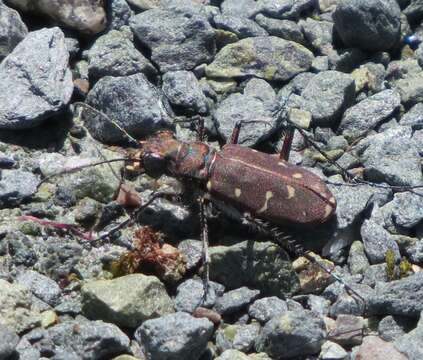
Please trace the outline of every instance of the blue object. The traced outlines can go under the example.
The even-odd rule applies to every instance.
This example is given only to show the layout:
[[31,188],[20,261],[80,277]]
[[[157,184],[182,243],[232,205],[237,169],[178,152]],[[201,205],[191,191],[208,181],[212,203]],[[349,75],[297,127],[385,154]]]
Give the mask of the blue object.
[[414,34],[412,34],[404,36],[403,41],[406,44],[413,48],[418,46],[422,41],[422,39],[418,36]]

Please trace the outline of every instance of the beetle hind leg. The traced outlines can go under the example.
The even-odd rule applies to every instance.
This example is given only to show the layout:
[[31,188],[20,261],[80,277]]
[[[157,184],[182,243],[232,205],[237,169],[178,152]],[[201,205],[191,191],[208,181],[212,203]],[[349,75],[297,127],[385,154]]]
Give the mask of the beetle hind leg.
[[201,302],[201,306],[207,299],[207,295],[209,290],[209,274],[210,262],[209,247],[208,226],[207,219],[205,214],[206,200],[202,195],[199,198],[200,214],[201,237],[202,245],[202,251],[203,275],[203,297]]

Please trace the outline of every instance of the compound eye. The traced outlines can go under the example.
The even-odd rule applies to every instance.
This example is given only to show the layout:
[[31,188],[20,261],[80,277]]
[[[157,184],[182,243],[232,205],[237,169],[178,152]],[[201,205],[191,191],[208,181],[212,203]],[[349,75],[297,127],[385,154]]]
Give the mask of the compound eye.
[[162,157],[159,155],[151,153],[148,153],[143,156],[143,166],[147,174],[152,177],[157,178],[164,174],[166,170],[166,160]]

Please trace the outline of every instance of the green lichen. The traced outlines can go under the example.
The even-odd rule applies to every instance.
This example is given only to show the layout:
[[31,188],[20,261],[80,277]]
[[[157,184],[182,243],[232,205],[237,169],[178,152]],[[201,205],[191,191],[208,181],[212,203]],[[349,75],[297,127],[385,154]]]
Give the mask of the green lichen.
[[406,277],[412,272],[411,263],[404,257],[403,257],[399,265],[399,277],[402,278]]
[[237,326],[231,325],[229,325],[223,330],[225,337],[226,338],[231,341],[233,341],[234,340],[238,330]]
[[396,273],[395,254],[395,253],[392,249],[388,249],[385,254],[386,270],[386,274],[389,281],[390,281],[394,280],[398,278],[398,275]]
[[404,256],[398,265],[396,264],[395,257],[395,252],[390,248],[385,254],[386,269],[386,273],[389,281],[397,280],[406,277],[412,273],[412,269],[411,264]]

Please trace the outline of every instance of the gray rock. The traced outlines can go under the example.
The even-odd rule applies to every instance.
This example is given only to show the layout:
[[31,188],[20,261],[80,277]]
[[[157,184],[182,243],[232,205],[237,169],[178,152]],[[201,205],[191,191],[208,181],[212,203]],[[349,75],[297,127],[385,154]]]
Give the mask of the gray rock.
[[335,343],[330,341],[326,341],[322,346],[321,351],[319,355],[319,360],[345,360],[349,359],[349,355],[347,351],[345,350],[339,345]]
[[350,47],[357,47],[364,50],[373,52],[389,50],[399,41],[400,35],[400,9],[396,0],[357,0],[349,1],[344,0],[337,6],[333,15],[335,27],[336,30],[345,44]]
[[89,76],[93,79],[99,79],[105,76],[126,76],[138,73],[142,73],[148,76],[153,76],[157,74],[155,67],[135,47],[133,43],[133,35],[128,28],[122,28],[120,31],[112,30],[97,39],[91,47],[84,54],[88,61]]
[[367,299],[373,294],[373,290],[370,286],[363,284],[357,284],[352,283],[348,284],[361,296],[361,298],[353,293],[352,294],[345,291],[341,291],[336,300],[331,306],[330,311],[330,316],[335,318],[341,315],[348,315],[363,316],[366,312]]
[[107,17],[108,15],[108,26],[109,30],[113,29],[118,31],[121,27],[129,25],[129,22],[132,16],[134,15],[133,12],[125,0],[112,0],[108,2]]
[[409,110],[409,111],[402,116],[399,122],[400,125],[407,126],[411,126],[413,130],[419,130],[423,129],[423,103],[419,103],[415,105]]
[[198,266],[202,258],[202,242],[198,240],[189,239],[181,241],[178,245],[178,250],[185,256],[186,264],[186,269],[188,272],[192,270]]
[[108,358],[112,358],[115,355],[129,351],[130,340],[117,326],[99,321],[84,321],[80,322],[75,320],[61,323],[53,326],[45,330],[38,329],[34,334],[29,333],[26,336],[37,350],[43,353],[50,353],[55,358],[76,360],[77,359],[92,360]]
[[333,23],[328,21],[318,21],[313,19],[309,17],[305,20],[301,20],[299,23],[302,29],[304,36],[307,41],[315,51],[317,51],[321,54],[327,55],[332,48],[333,38],[332,40],[333,32]]
[[[202,63],[210,61],[215,53],[215,33],[206,18],[194,11],[185,8],[183,9],[151,9],[135,16],[131,20],[131,27],[138,40],[149,48],[152,51],[151,60],[158,65],[162,72],[181,70],[190,70]],[[166,32],[162,31],[166,28]]]
[[[119,179],[115,177],[115,173],[119,173],[120,165],[117,163],[112,163],[92,167],[88,167],[80,171],[76,171],[57,178],[56,199],[63,204],[72,205],[87,197],[94,199],[102,203],[106,203],[113,200],[115,194],[119,186]],[[49,153],[43,154],[39,160],[39,165],[41,173],[45,177],[58,173],[65,170],[70,170],[83,165],[88,165],[95,162],[116,157],[115,153],[104,151],[101,159],[92,157],[78,156],[65,157],[57,153]]]
[[423,6],[420,0],[412,0],[411,1],[407,1],[407,5],[403,11],[404,15],[406,15],[408,20],[412,23],[420,21],[423,19]]
[[237,312],[245,308],[251,303],[258,298],[260,294],[260,290],[253,290],[246,287],[242,287],[237,289],[227,292],[217,299],[214,308],[215,311],[222,315],[229,315]]
[[28,33],[28,29],[22,20],[18,12],[6,6],[2,3],[0,3],[0,62],[5,58]]
[[259,9],[257,2],[254,0],[224,0],[221,5],[221,10],[224,15],[228,15],[241,17],[246,18],[252,18],[258,13]]
[[416,193],[406,192],[402,192],[394,194],[394,198],[390,204],[392,206],[392,210],[391,214],[393,222],[403,228],[410,229],[416,226],[419,222],[423,220],[423,214],[422,199],[423,193],[416,189]]
[[258,14],[255,19],[258,24],[267,31],[269,35],[279,37],[284,39],[302,44],[306,43],[300,26],[296,22],[289,20],[281,20],[268,17],[261,14]]
[[210,267],[210,278],[224,285],[229,289],[235,289],[243,286],[247,284],[261,291],[262,295],[283,297],[286,294],[292,294],[299,290],[299,283],[298,278],[286,253],[278,246],[270,242],[244,241],[231,246],[216,246],[209,248],[211,260]]
[[416,59],[405,59],[407,60],[392,61],[389,63],[387,71],[390,85],[399,91],[402,103],[408,107],[410,107],[423,101],[423,83],[422,85],[423,76],[420,65]]
[[291,0],[259,0],[258,5],[260,8],[260,12],[271,17],[279,19],[295,19],[299,18],[302,14],[315,8],[315,0],[299,0],[295,1]]
[[26,360],[39,360],[41,357],[40,351],[35,348],[31,344],[27,339],[23,338],[22,338],[17,347],[16,350],[19,356],[19,359]]
[[362,317],[351,315],[339,315],[336,320],[335,324],[328,336],[328,339],[342,346],[349,347],[361,344],[363,338],[364,324],[364,320]]
[[0,324],[9,328],[19,334],[40,325],[40,315],[38,312],[31,310],[31,295],[28,289],[18,284],[12,284],[4,280],[0,279],[0,287],[2,290],[0,293]]
[[38,180],[37,176],[36,176],[30,172],[23,170],[1,170],[0,185],[0,208],[7,206],[15,206],[30,198],[37,190]]
[[208,112],[208,106],[207,99],[202,90],[200,83],[192,72],[188,71],[177,71],[173,72],[168,72],[163,75],[163,80],[162,89],[167,98],[172,105],[182,108],[190,113],[197,113],[204,114]]
[[213,307],[216,301],[217,297],[222,295],[224,291],[224,287],[221,285],[211,281],[209,283],[207,297],[204,297],[204,285],[202,280],[189,279],[181,283],[178,287],[176,296],[174,300],[175,306],[176,311],[183,311],[191,313],[199,306],[209,308]]
[[216,334],[216,346],[219,352],[223,352],[229,349],[235,349],[247,353],[253,349],[255,340],[258,336],[260,331],[260,326],[256,321],[250,324],[246,324],[238,325],[237,324],[225,326],[219,329]]
[[372,358],[385,359],[387,358],[391,360],[409,360],[410,358],[401,353],[394,347],[392,343],[386,342],[382,340],[376,336],[365,336],[362,345],[358,348],[355,357],[357,359],[370,359]]
[[368,306],[369,314],[388,315],[396,315],[412,317],[417,317],[423,309],[423,272],[419,272],[407,277],[386,283],[377,283],[375,289],[374,295],[370,297]]
[[363,222],[360,231],[366,254],[371,264],[380,263],[385,261],[386,252],[389,250],[393,251],[396,259],[400,259],[399,247],[393,235],[392,235],[384,228],[382,218],[382,213],[378,206],[375,206],[372,211],[371,217]]
[[328,58],[329,66],[330,69],[343,72],[350,72],[357,68],[358,64],[359,64],[366,60],[368,55],[363,51],[358,48],[348,48],[346,49],[342,49],[338,50],[334,49],[327,54]]
[[328,56],[316,56],[312,64],[311,70],[317,73],[330,70],[329,69],[329,60]]
[[173,312],[173,305],[172,301],[167,294],[164,286],[155,276],[148,276],[141,274],[133,274],[110,280],[101,280],[89,282],[82,287],[81,291],[82,295],[83,313],[87,316],[94,319],[100,319],[121,325],[122,326],[133,328],[138,326],[145,320],[157,317]]
[[[46,119],[63,108],[70,100],[73,90],[72,76],[68,66],[69,53],[66,47],[64,35],[60,29],[58,27],[30,32],[15,48],[0,64],[0,129],[23,129],[37,126]],[[13,93],[9,90],[13,88]]]
[[48,304],[52,306],[56,305],[58,301],[61,294],[61,290],[58,284],[54,281],[46,276],[39,273],[31,270],[27,270],[19,274],[16,279],[17,283],[22,285],[29,289],[35,296]]
[[211,64],[207,66],[206,71],[207,77],[216,78],[235,78],[249,76],[253,76],[269,80],[282,81],[286,81],[292,78],[296,75],[309,69],[314,58],[312,53],[302,45],[273,36],[257,37],[244,39],[232,44],[227,45],[220,50]]
[[387,282],[389,281],[386,270],[386,263],[379,263],[381,264],[370,265],[366,270],[363,275],[363,279],[362,283],[370,286],[373,287],[377,284],[375,283],[383,282]]
[[285,301],[275,296],[267,297],[256,300],[249,308],[248,313],[250,317],[255,319],[259,321],[260,323],[264,324],[272,318],[283,314],[288,311],[288,307]]
[[346,110],[339,125],[339,129],[345,137],[351,141],[353,141],[366,134],[369,130],[373,129],[382,122],[388,119],[401,104],[401,99],[399,93],[394,90],[384,90],[362,101]]
[[388,129],[381,133],[368,137],[359,143],[361,149],[359,155],[365,167],[365,174],[368,180],[378,182],[386,182],[391,185],[408,186],[419,185],[423,184],[423,177],[421,169],[420,158],[419,153],[415,146],[415,142],[412,139],[412,132],[411,128],[402,126],[397,126]]
[[12,356],[15,352],[19,341],[19,338],[16,333],[12,332],[11,330],[6,327],[2,325],[0,325],[0,360],[6,360]]
[[254,21],[249,19],[237,16],[225,15],[218,15],[214,17],[215,28],[221,29],[235,33],[239,39],[250,37],[259,36],[264,36],[268,35],[267,32]]
[[350,271],[352,275],[359,274],[364,274],[366,270],[367,270],[369,266],[369,262],[366,256],[363,243],[360,241],[354,241],[351,245],[348,260],[348,266]]
[[406,334],[403,335],[394,341],[394,345],[397,350],[406,355],[408,360],[418,360],[423,358],[423,350],[419,345],[423,339],[423,318],[420,314],[420,319],[417,325],[417,327]]
[[[217,359],[215,360],[251,360],[253,359],[242,352],[234,349],[229,349],[225,351],[219,356],[215,358]],[[257,360],[269,360],[266,357],[262,359],[258,357]],[[252,358],[255,360],[256,358]]]
[[282,315],[273,318],[264,326],[261,333],[257,339],[255,347],[258,352],[264,351],[273,358],[285,359],[297,356],[303,356],[319,352],[326,336],[326,332],[323,319],[317,317],[309,311],[304,310],[302,311],[289,311]]
[[354,101],[355,95],[355,86],[353,78],[349,75],[336,71],[326,71],[319,74],[312,78],[307,86],[304,90],[301,95],[304,99],[303,109],[310,111],[312,114],[314,124],[320,126],[330,126],[341,117],[346,107]]
[[[243,94],[236,93],[230,95],[220,103],[214,113],[214,119],[219,134],[225,139],[229,139],[235,126],[238,121],[254,121],[258,119],[268,122],[266,123],[247,123],[242,126],[239,136],[239,143],[247,146],[251,146],[259,143],[270,137],[275,131],[279,124],[275,115],[276,106],[276,95],[271,87],[266,81],[259,79],[251,79],[247,84]],[[243,104],[242,108],[238,104]]]
[[106,16],[102,1],[96,0],[80,0],[76,2],[71,0],[40,0],[35,2],[26,0],[6,0],[10,5],[15,6],[21,10],[34,12],[40,15],[47,15],[49,18],[62,24],[66,27],[88,34],[93,34],[98,33],[104,30],[106,25]]
[[195,360],[199,359],[206,348],[207,343],[212,335],[214,326],[210,321],[204,318],[195,318],[188,314],[181,312],[146,321],[137,329],[135,337],[144,349],[148,359],[161,360],[177,360],[182,359],[191,360]]
[[381,338],[386,341],[392,342],[404,335],[405,335],[407,331],[410,326],[410,321],[405,318],[390,315],[385,317],[379,322],[378,327],[378,333]]
[[111,143],[112,142],[123,142],[127,140],[124,134],[110,120],[115,122],[132,136],[136,138],[146,137],[156,132],[157,130],[170,127],[170,118],[166,108],[166,101],[157,89],[146,78],[142,73],[121,77],[112,77],[108,76],[100,79],[89,93],[86,100],[88,104],[105,114],[109,119],[104,116],[89,110],[84,110],[83,116],[85,120],[85,124],[93,137],[100,141]]
[[330,302],[326,299],[324,297],[311,294],[310,293],[307,297],[307,306],[311,311],[317,315],[324,317],[324,316],[328,316],[330,309]]
[[[389,198],[391,191],[386,189],[377,189],[368,185],[365,185],[358,187],[338,186],[329,184],[329,188],[336,199],[337,203],[337,212],[338,228],[348,228],[359,220],[364,211],[370,206],[375,203],[379,204],[378,200],[382,198],[386,198],[385,203]],[[329,178],[332,180],[336,178]]]

